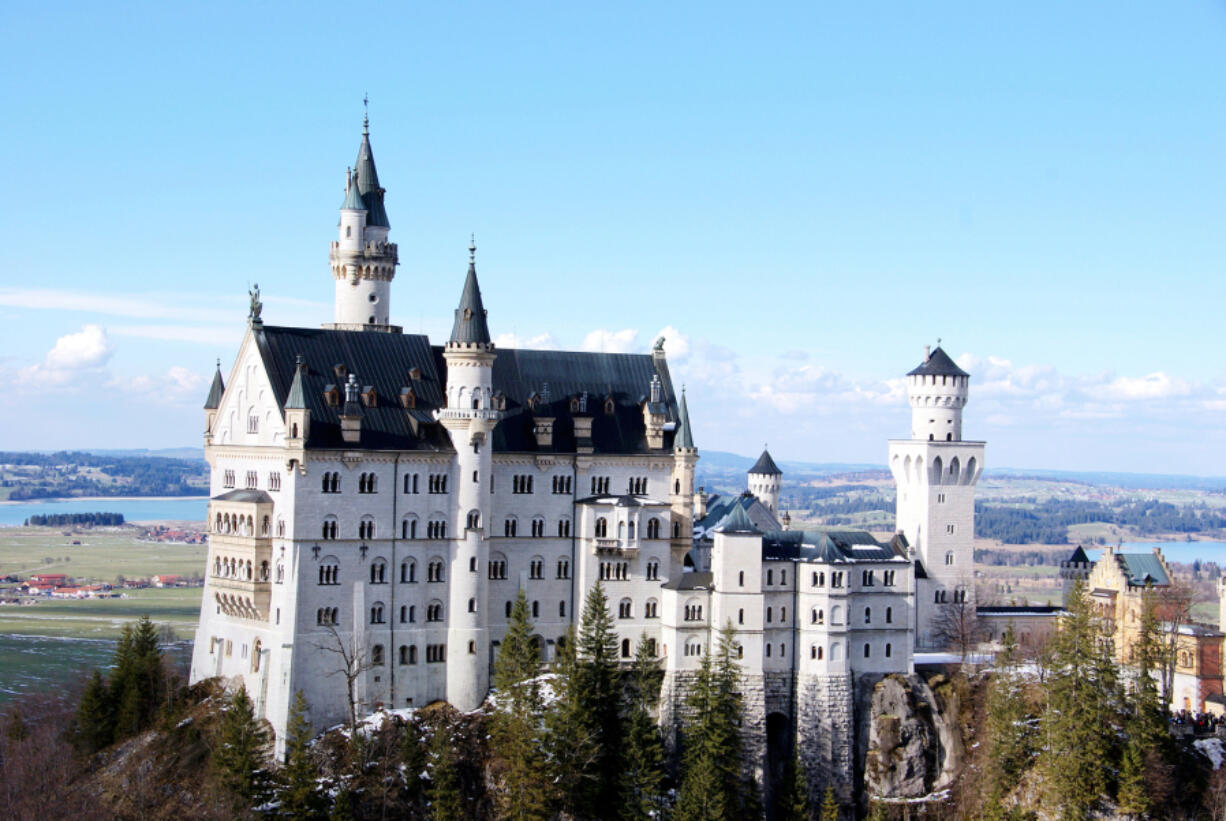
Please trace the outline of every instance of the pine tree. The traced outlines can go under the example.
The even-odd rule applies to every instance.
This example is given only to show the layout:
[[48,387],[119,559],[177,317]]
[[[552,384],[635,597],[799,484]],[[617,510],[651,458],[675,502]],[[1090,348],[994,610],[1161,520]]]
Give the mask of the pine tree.
[[574,629],[570,628],[564,642],[559,643],[556,658],[552,669],[555,700],[546,714],[546,745],[550,778],[556,790],[558,807],[561,812],[574,817],[587,817],[592,810],[590,806],[591,797],[599,789],[599,775],[595,767],[600,758],[593,718],[582,695]]
[[286,764],[282,772],[282,785],[278,795],[282,814],[292,818],[313,819],[323,817],[324,802],[317,785],[319,771],[310,754],[311,727],[307,718],[308,706],[302,690],[297,690],[292,704],[286,734]]
[[799,754],[795,753],[786,770],[783,782],[780,787],[775,816],[780,821],[808,821],[811,816],[809,804],[807,771]]
[[595,761],[590,789],[577,796],[576,810],[587,817],[600,817],[606,808],[618,806],[619,793],[618,784],[621,765],[619,759],[625,731],[621,719],[621,685],[618,667],[618,643],[603,584],[598,581],[587,593],[581,620],[577,647],[576,690],[580,705],[594,734],[593,743],[598,755]]
[[658,697],[659,688],[658,663],[644,633],[638,641],[632,673],[632,695],[629,703],[624,752],[621,757],[623,765],[620,781],[621,817],[625,821],[661,817],[667,807],[662,791],[664,777],[664,748],[658,725],[652,716]]
[[493,747],[502,765],[502,788],[498,797],[499,818],[516,819],[546,819],[552,797],[543,750],[541,700],[537,674],[539,670],[539,652],[532,638],[533,627],[523,589],[518,593],[496,663],[494,679],[499,707],[493,721]]
[[268,784],[267,772],[264,765],[264,753],[270,742],[268,731],[254,716],[254,707],[244,687],[240,687],[228,701],[220,725],[218,744],[213,753],[212,760],[216,776],[222,787],[227,790],[240,806],[250,806],[264,798]]
[[827,786],[824,796],[821,812],[821,821],[839,821],[840,810],[835,791],[833,786]]
[[448,720],[441,720],[434,727],[429,740],[428,766],[431,780],[427,791],[431,821],[461,821],[464,817],[464,801],[459,776],[456,748],[452,740],[452,723]]
[[105,682],[100,671],[95,669],[82,694],[74,719],[72,731],[73,746],[80,752],[87,754],[95,753],[109,745],[113,737],[114,714]]
[[142,728],[141,715],[141,695],[137,678],[129,675],[125,681],[119,696],[114,725],[114,737],[116,741],[130,737],[140,732]]
[[1078,581],[1069,597],[1068,614],[1062,619],[1053,641],[1052,668],[1045,690],[1047,697],[1042,729],[1046,745],[1041,762],[1046,803],[1064,821],[1081,821],[1089,818],[1108,790],[1107,772],[1114,768],[1112,741],[1109,736],[1115,721],[1108,721],[1106,704],[1112,699],[1109,658],[1104,658],[1098,619],[1093,612],[1082,582]]
[[1011,626],[1002,638],[1003,650],[996,657],[996,669],[988,685],[986,700],[986,730],[983,742],[985,749],[984,782],[981,786],[986,807],[1000,806],[1007,795],[1016,787],[1032,760],[1036,744],[1036,728],[1025,697],[1022,680],[1017,671],[1016,653],[1017,649]]
[[1134,646],[1134,658],[1138,667],[1128,702],[1127,738],[1122,755],[1117,802],[1119,813],[1142,817],[1164,803],[1167,797],[1170,772],[1170,740],[1165,725],[1167,720],[1154,674],[1160,662],[1162,650],[1155,598],[1151,590],[1144,595],[1138,636]]
[[721,821],[728,818],[757,815],[756,788],[743,772],[743,753],[738,724],[741,715],[742,701],[739,691],[739,668],[734,659],[734,634],[730,625],[721,632],[717,654],[704,653],[698,670],[686,696],[686,703],[692,717],[683,730],[683,772],[676,816],[679,821]]

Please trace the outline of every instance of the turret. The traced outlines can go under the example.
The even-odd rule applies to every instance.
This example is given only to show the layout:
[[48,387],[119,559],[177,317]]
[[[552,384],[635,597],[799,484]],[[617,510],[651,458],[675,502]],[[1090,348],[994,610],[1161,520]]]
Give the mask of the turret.
[[772,513],[777,512],[783,473],[777,466],[765,448],[758,460],[748,471],[748,490],[770,509]]
[[935,441],[960,441],[962,437],[962,408],[967,404],[969,375],[955,364],[949,356],[938,346],[934,352],[925,347],[925,356],[922,363],[907,374],[907,391],[912,410],[912,439]]
[[488,498],[490,484],[492,443],[489,436],[502,414],[492,406],[492,369],[496,354],[489,332],[475,268],[475,243],[470,243],[469,267],[451,335],[443,351],[446,364],[446,405],[435,416],[449,434],[456,453],[456,501],[454,526],[450,549],[449,621],[447,639],[447,701],[461,711],[473,710],[484,700],[489,685],[486,578],[486,574],[473,569],[486,567],[489,548],[484,536],[482,512],[490,509]]
[[399,332],[400,328],[390,325],[390,287],[398,261],[397,246],[387,241],[389,225],[384,204],[384,189],[380,186],[370,146],[368,120],[364,119],[362,139],[355,168],[346,172],[345,194],[341,205],[337,240],[331,244],[330,263],[335,285],[334,323],[324,326],[342,330],[369,330]]
[[284,405],[287,436],[285,444],[289,447],[302,448],[309,438],[310,422],[310,412],[306,405],[304,388],[302,380],[306,367],[300,354],[297,358],[293,380]]
[[204,406],[206,413],[206,424],[205,439],[207,445],[211,442],[217,415],[224,393],[224,385],[220,369],[220,359],[218,359],[215,373],[209,393]]
[[698,452],[694,442],[684,386],[678,409],[678,418],[673,444],[674,461],[672,479],[671,511],[673,526],[673,541],[671,546],[678,568],[689,550],[693,547],[693,521],[705,514],[705,497],[701,512],[696,510],[694,485],[696,464],[699,458]]

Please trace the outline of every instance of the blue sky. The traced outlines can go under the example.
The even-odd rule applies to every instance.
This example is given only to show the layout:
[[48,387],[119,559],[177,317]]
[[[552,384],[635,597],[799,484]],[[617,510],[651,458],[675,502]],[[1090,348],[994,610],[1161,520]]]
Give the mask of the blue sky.
[[331,319],[327,250],[360,131],[362,93],[370,93],[372,140],[401,262],[392,295],[392,321],[442,340],[462,283],[469,232],[477,232],[479,271],[492,328],[503,344],[644,351],[665,330],[675,379],[687,383],[700,447],[752,453],[765,441],[784,460],[884,462],[885,438],[907,435],[909,415],[898,379],[937,338],[974,376],[965,433],[989,440],[989,462],[999,466],[1218,474],[1226,442],[1226,364],[1220,339],[1226,275],[1226,3],[953,3],[641,4],[473,3],[338,7],[334,4],[27,4],[8,9],[0,40],[4,197],[0,199],[0,447],[158,447],[197,444],[212,360],[232,358],[242,331],[249,282],[262,285],[268,323],[312,325]]

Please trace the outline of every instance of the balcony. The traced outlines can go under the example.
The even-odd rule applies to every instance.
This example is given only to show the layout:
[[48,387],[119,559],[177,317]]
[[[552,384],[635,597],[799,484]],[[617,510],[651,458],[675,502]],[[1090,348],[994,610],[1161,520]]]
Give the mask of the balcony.
[[596,552],[603,555],[612,555],[626,557],[632,557],[637,556],[639,549],[637,542],[629,542],[615,538],[601,538],[599,537],[595,539]]

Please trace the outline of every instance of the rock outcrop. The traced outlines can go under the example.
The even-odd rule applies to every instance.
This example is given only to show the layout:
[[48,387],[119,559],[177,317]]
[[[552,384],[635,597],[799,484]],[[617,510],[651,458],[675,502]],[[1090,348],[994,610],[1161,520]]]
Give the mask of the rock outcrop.
[[859,734],[864,752],[863,765],[864,791],[868,796],[890,800],[921,798],[941,790],[951,784],[963,760],[963,746],[958,720],[960,700],[956,690],[944,682],[937,682],[939,694],[918,676],[890,675],[876,682],[861,681],[860,693],[868,697],[867,709],[858,711],[863,718]]

